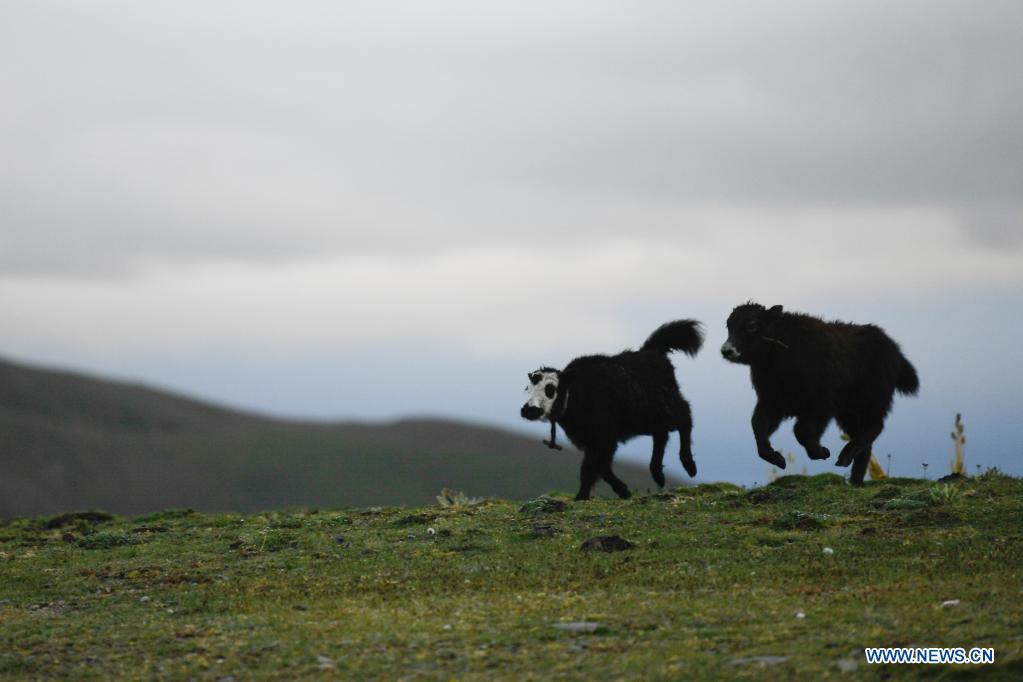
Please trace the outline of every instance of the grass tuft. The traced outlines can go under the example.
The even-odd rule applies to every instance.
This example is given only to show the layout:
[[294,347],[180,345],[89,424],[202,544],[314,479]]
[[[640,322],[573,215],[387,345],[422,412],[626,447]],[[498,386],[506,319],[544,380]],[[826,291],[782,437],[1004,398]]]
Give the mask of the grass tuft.
[[521,506],[519,511],[530,516],[563,512],[568,506],[566,502],[562,500],[545,496],[528,501]]
[[142,540],[122,532],[97,532],[86,536],[77,540],[77,545],[82,548],[91,550],[104,549],[108,549],[135,544],[139,544]]
[[776,529],[785,530],[818,531],[822,530],[830,517],[826,514],[793,510],[787,512],[775,521],[773,525]]

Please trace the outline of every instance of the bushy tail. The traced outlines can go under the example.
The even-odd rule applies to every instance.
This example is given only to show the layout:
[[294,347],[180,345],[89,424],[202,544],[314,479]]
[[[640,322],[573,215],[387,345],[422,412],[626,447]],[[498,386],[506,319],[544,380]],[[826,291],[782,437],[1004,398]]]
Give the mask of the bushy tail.
[[681,320],[666,323],[653,332],[643,345],[641,350],[648,351],[656,351],[666,354],[672,351],[681,351],[691,356],[695,356],[701,347],[704,339],[702,326],[700,322],[693,320]]
[[898,392],[905,395],[917,395],[920,385],[917,373],[913,365],[903,356],[901,359],[901,364],[895,387]]

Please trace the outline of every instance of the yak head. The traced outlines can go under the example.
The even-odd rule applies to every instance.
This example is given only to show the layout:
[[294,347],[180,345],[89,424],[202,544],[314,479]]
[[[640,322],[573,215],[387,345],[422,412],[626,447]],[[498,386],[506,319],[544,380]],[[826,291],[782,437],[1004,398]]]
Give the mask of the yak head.
[[527,400],[520,410],[521,417],[531,421],[550,421],[552,412],[558,393],[558,386],[560,378],[560,372],[552,368],[544,367],[528,374],[529,384],[526,389],[528,395]]
[[761,305],[751,302],[734,308],[726,323],[729,335],[721,350],[722,356],[728,361],[741,364],[750,364],[750,356],[764,341],[771,341],[766,331],[783,314],[783,306],[777,305],[769,309]]

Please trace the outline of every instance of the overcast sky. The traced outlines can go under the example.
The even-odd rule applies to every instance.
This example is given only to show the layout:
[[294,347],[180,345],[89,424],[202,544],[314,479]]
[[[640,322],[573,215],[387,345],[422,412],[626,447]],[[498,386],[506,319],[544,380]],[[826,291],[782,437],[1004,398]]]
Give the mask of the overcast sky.
[[763,479],[745,417],[753,400],[746,373],[716,357],[728,311],[746,299],[886,326],[922,372],[922,398],[899,401],[882,445],[900,450],[905,461],[944,460],[954,411],[963,409],[976,459],[1022,474],[1023,429],[1017,419],[1023,356],[1023,2],[530,2],[30,2],[0,4],[0,313],[5,321],[0,354],[137,379],[245,407],[291,416],[386,419],[414,413],[450,416],[537,431],[517,419],[525,373],[541,364],[563,364],[575,355],[634,346],[666,319],[697,316],[709,325],[708,349],[696,360],[676,358],[681,382],[697,413],[697,454],[711,478]]

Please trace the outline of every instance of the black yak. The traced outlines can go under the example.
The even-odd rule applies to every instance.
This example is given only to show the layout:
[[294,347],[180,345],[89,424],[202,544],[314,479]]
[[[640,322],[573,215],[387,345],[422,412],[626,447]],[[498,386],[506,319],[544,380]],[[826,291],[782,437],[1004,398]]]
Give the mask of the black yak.
[[703,344],[701,323],[691,320],[668,322],[655,331],[638,351],[626,351],[614,356],[596,355],[578,357],[561,371],[546,367],[529,373],[528,399],[521,409],[521,417],[532,421],[541,420],[551,422],[551,440],[544,442],[555,449],[556,426],[560,424],[568,438],[584,452],[577,500],[587,500],[598,477],[602,477],[621,498],[629,498],[630,494],[627,485],[614,475],[611,464],[618,445],[637,435],[653,435],[653,450],[650,466],[651,475],[659,487],[664,487],[663,458],[670,431],[678,431],[681,439],[680,460],[690,476],[697,475],[691,448],[692,419],[690,405],[681,394],[668,353],[679,350],[693,357]]
[[795,436],[811,459],[827,459],[831,452],[820,444],[820,437],[834,418],[850,439],[839,455],[837,466],[853,465],[850,479],[853,484],[861,486],[870,459],[872,444],[882,431],[896,391],[906,395],[916,395],[919,389],[919,380],[915,369],[902,353],[897,343],[877,326],[825,321],[805,314],[784,312],[781,305],[769,309],[754,303],[748,303],[734,309],[727,321],[729,336],[721,351],[726,360],[750,366],[752,383],[758,399],[752,418],[752,427],[759,456],[779,468],[785,469],[786,459],[772,448],[769,439],[785,418],[796,417]]

